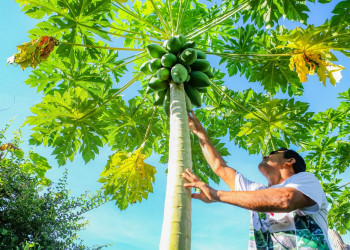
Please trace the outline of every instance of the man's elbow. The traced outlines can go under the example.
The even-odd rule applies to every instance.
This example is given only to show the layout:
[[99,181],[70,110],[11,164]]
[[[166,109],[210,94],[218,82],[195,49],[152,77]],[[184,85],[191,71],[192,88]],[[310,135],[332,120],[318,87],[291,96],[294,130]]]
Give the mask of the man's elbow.
[[281,208],[283,211],[284,212],[288,212],[288,213],[293,211],[299,208],[297,203],[295,199],[296,197],[295,193],[292,191],[288,191],[283,194],[283,196],[281,204]]
[[299,191],[295,190],[287,190],[289,191],[284,193],[283,204],[283,209],[287,212],[291,212],[295,210],[310,206],[315,204],[315,202],[309,198],[304,197]]
[[222,177],[225,173],[225,167],[226,167],[228,166],[220,161],[216,161],[218,162],[215,162],[213,169],[213,170],[217,176],[218,175],[221,179]]

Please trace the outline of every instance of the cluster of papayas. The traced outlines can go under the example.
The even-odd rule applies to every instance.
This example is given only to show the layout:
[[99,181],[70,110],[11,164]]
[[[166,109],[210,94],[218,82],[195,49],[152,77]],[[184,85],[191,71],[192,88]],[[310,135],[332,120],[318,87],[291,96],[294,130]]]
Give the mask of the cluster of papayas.
[[200,93],[205,93],[210,83],[209,78],[213,78],[213,74],[211,71],[209,62],[206,59],[206,54],[202,51],[195,48],[195,41],[187,41],[187,38],[183,35],[176,35],[163,43],[163,45],[151,44],[147,46],[147,52],[153,58],[140,66],[140,71],[148,75],[153,75],[153,77],[149,80],[147,92],[149,93],[154,92],[155,98],[154,105],[163,105],[167,115],[169,115],[170,95],[169,84],[171,80],[177,83],[184,83],[184,87],[186,92],[186,105],[188,113],[192,109],[192,105],[199,107],[201,106],[201,98]]

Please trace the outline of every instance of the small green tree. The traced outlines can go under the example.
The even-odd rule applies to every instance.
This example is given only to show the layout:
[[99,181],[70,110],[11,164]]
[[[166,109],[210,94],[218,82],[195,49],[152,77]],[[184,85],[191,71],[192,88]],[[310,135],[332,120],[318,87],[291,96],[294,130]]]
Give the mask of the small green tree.
[[[1,151],[6,152],[0,161],[0,249],[26,249],[30,248],[39,249],[88,249],[78,237],[78,232],[82,230],[88,222],[84,217],[84,213],[99,206],[102,200],[98,194],[91,196],[86,192],[79,197],[70,197],[67,188],[67,170],[57,184],[50,183],[50,181],[43,176],[50,167],[45,158],[31,151],[26,158],[22,151],[14,146],[16,142],[12,144],[4,144]],[[0,143],[4,138],[1,132]]]

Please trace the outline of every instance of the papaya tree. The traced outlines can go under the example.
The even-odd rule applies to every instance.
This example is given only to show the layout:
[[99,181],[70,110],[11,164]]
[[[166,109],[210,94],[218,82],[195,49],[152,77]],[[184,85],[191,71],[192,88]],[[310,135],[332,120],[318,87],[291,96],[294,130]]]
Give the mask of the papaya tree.
[[[30,17],[42,20],[29,32],[32,41],[18,46],[19,52],[9,59],[9,63],[18,63],[22,68],[35,67],[26,82],[44,95],[42,102],[31,108],[33,115],[26,121],[32,128],[31,144],[51,147],[60,166],[80,153],[86,162],[92,161],[102,146],[109,145],[113,151],[99,180],[103,184],[104,194],[114,200],[120,209],[126,209],[129,205],[147,198],[154,181],[155,167],[145,163],[145,159],[153,153],[161,154],[161,163],[168,163],[168,177],[163,226],[160,249],[190,249],[191,230],[191,193],[184,188],[181,174],[187,167],[205,181],[220,182],[202,156],[196,138],[189,134],[187,113],[196,106],[196,114],[207,128],[215,146],[224,157],[229,152],[218,138],[228,135],[235,144],[252,154],[265,153],[278,148],[294,146],[310,153],[307,158],[309,168],[322,182],[331,202],[339,198],[343,208],[334,207],[332,212],[347,215],[344,222],[330,220],[330,225],[343,233],[349,228],[350,214],[345,201],[348,186],[341,187],[336,176],[344,172],[350,163],[349,153],[349,91],[339,94],[343,100],[337,109],[330,109],[316,114],[308,110],[308,103],[296,101],[294,97],[303,95],[303,83],[307,81],[307,76],[316,74],[323,85],[339,82],[344,67],[336,64],[337,58],[334,53],[350,56],[349,5],[348,1],[339,1],[332,12],[332,18],[320,26],[308,25],[289,30],[279,23],[282,17],[300,24],[307,24],[309,8],[304,2],[251,0],[202,2],[198,0],[163,1],[157,0],[140,1],[108,0],[16,0]],[[235,91],[223,80],[226,71],[229,76],[239,74],[265,88],[263,94],[253,90]],[[226,68],[225,72],[212,62],[215,57]],[[279,92],[288,97],[283,99],[275,97]],[[331,0],[321,0],[323,5]],[[132,77],[125,82],[125,75]],[[126,92],[128,98],[122,97]]]

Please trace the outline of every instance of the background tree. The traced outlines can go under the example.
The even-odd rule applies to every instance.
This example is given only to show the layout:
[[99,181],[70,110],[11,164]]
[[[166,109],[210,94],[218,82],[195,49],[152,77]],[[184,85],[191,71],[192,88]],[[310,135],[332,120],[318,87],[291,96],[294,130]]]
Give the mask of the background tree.
[[[88,222],[84,216],[85,213],[101,205],[103,200],[100,193],[93,195],[87,192],[78,197],[71,197],[66,187],[67,181],[67,172],[57,184],[51,182],[44,176],[47,170],[51,168],[44,157],[32,152],[27,155],[13,145],[18,145],[19,139],[18,136],[13,142],[12,147],[8,147],[8,142],[1,147],[4,153],[0,163],[0,247],[4,249],[91,249],[85,246],[78,236],[79,231],[85,228]],[[0,132],[0,144],[5,141],[4,130]],[[99,250],[102,246],[90,248]]]
[[[335,178],[349,166],[349,160],[344,152],[348,152],[348,93],[341,93],[343,100],[337,112],[332,109],[316,114],[308,111],[308,104],[293,99],[303,93],[303,82],[307,81],[307,75],[316,73],[323,84],[329,80],[332,85],[339,80],[339,73],[342,67],[331,62],[337,60],[332,51],[339,51],[349,57],[349,25],[347,1],[340,1],[333,11],[333,17],[318,27],[310,25],[303,29],[288,30],[277,24],[280,18],[285,17],[290,20],[306,23],[309,9],[301,2],[267,1],[240,1],[233,3],[225,1],[218,5],[189,0],[179,1],[147,1],[143,3],[138,1],[123,5],[120,1],[52,1],[45,3],[35,0],[25,1],[17,0],[24,5],[23,10],[32,17],[39,19],[47,15],[47,20],[40,22],[36,28],[30,31],[32,38],[37,38],[43,35],[54,35],[60,42],[58,49],[47,62],[42,63],[26,82],[44,93],[43,102],[32,108],[34,115],[27,120],[34,130],[31,142],[36,145],[44,144],[55,148],[53,153],[61,164],[73,159],[79,150],[86,161],[93,159],[100,146],[108,143],[119,157],[112,156],[101,181],[105,183],[105,193],[113,196],[120,208],[124,209],[129,204],[147,197],[147,193],[151,191],[154,171],[146,171],[149,175],[141,175],[142,171],[131,171],[133,175],[121,175],[119,169],[128,167],[123,160],[137,160],[144,157],[138,148],[143,145],[143,153],[147,156],[154,152],[162,155],[161,161],[166,162],[168,158],[168,144],[169,124],[165,115],[152,107],[154,99],[145,93],[148,78],[136,72],[131,80],[121,87],[113,88],[113,77],[117,84],[129,63],[135,63],[137,69],[146,58],[145,46],[150,43],[159,43],[175,34],[183,34],[195,42],[207,54],[219,56],[226,67],[229,75],[240,73],[253,82],[259,82],[265,90],[264,94],[249,90],[241,92],[233,91],[223,86],[223,73],[217,70],[208,92],[202,95],[206,108],[196,111],[200,119],[214,132],[212,136],[223,156],[228,150],[214,138],[228,135],[234,143],[254,154],[267,152],[281,146],[288,147],[292,145],[310,153],[308,159],[309,171],[314,172],[322,180],[331,201],[336,197],[341,197],[348,187],[338,187]],[[194,171],[204,180],[218,181],[200,154],[194,154],[198,148],[195,138],[192,138],[192,154]],[[126,103],[119,95],[139,79],[142,83],[140,94]],[[113,36],[123,38],[124,47],[110,47],[103,42],[96,40],[97,36],[109,41]],[[116,51],[142,51],[118,61]],[[274,95],[282,92],[290,97],[279,99]],[[350,219],[349,213],[344,210],[346,225]],[[144,178],[148,184],[139,185]],[[116,180],[124,185],[114,185]],[[332,162],[330,169],[324,166]],[[138,169],[147,166],[137,164]],[[130,188],[138,191],[129,193]],[[341,230],[345,225],[338,225]]]

